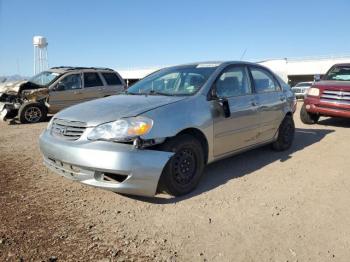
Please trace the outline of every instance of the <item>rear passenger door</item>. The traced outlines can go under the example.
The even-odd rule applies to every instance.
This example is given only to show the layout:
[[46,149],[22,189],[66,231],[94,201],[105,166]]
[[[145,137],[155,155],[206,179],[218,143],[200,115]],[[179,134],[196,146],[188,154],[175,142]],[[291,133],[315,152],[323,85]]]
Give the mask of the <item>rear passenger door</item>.
[[258,118],[260,122],[259,125],[260,125],[259,129],[258,142],[264,142],[269,140],[273,138],[276,133],[281,122],[284,116],[284,105],[286,102],[286,98],[279,83],[275,77],[269,71],[264,68],[256,66],[250,66],[250,70],[252,79],[257,97],[257,102],[259,106],[258,111]]
[[258,132],[258,125],[256,100],[250,80],[247,68],[244,66],[231,66],[225,69],[218,78],[215,83],[216,94],[218,98],[227,99],[231,112],[231,116],[227,118],[224,117],[222,113],[214,118],[214,154],[216,158],[224,155],[252,145],[256,143],[256,139]]
[[104,97],[104,91],[105,87],[101,79],[100,75],[96,72],[84,72],[83,75],[84,91],[83,89],[84,100],[86,101],[98,98]]
[[104,96],[115,95],[125,90],[125,85],[118,75],[116,73],[112,72],[101,72],[101,74],[104,79],[105,84],[105,88],[103,91]]

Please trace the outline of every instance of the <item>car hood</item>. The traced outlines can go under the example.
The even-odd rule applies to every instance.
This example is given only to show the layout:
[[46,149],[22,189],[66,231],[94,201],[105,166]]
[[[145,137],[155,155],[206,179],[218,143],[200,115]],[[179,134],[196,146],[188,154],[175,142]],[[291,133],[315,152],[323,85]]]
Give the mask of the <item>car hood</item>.
[[186,99],[188,97],[175,97],[148,95],[125,95],[121,94],[104,98],[98,99],[83,103],[67,108],[55,115],[55,118],[58,118],[70,121],[78,121],[87,123],[87,126],[95,126],[100,124],[117,120],[121,118],[136,116],[150,110]]
[[0,93],[13,94],[17,94],[22,84],[28,82],[26,81],[20,80],[22,81],[13,81],[7,82],[0,84]]
[[322,89],[335,90],[346,91],[350,91],[350,81],[335,81],[325,80],[323,81],[322,81],[315,83],[313,87],[321,88]]

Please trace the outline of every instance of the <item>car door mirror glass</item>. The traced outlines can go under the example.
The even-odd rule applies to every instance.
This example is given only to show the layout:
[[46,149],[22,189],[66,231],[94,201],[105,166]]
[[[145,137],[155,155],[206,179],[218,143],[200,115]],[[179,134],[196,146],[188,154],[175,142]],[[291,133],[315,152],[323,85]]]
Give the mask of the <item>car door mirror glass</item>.
[[219,98],[217,95],[216,88],[215,84],[211,89],[209,95],[209,100],[218,100]]
[[314,81],[317,82],[321,80],[321,76],[319,74],[315,74],[317,75],[314,75]]
[[221,107],[222,107],[224,114],[225,118],[229,118],[231,115],[231,113],[229,103],[227,99],[225,98],[220,98],[217,100]]

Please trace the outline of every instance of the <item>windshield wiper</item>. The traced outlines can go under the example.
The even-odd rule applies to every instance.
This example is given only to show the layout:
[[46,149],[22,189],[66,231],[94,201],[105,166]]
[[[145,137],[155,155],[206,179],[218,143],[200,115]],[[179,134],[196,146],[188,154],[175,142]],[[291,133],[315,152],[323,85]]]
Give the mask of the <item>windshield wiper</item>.
[[150,95],[157,95],[170,96],[174,96],[173,94],[165,93],[153,90],[151,90],[147,93],[143,93],[141,94]]
[[132,95],[146,95],[144,96],[151,95],[156,95],[171,96],[175,96],[175,94],[172,94],[160,92],[153,90],[152,90],[148,92],[141,92],[137,93],[129,92],[127,90],[123,92],[123,94]]
[[122,93],[128,95],[143,95],[141,93],[137,93],[129,92],[126,90]]

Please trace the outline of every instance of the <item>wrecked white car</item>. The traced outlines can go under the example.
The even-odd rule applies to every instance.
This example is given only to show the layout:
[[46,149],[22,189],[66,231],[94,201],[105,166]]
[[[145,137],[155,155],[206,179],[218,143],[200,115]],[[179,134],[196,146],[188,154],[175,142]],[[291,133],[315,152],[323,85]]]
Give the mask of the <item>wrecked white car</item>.
[[125,83],[118,73],[111,69],[105,68],[67,67],[55,67],[42,72],[26,81],[20,81],[4,83],[0,86],[0,119],[4,121],[10,119],[18,117],[21,123],[35,123],[45,120],[48,114],[54,114],[63,109],[72,105],[98,98],[104,97],[117,94],[124,90],[126,86]]

